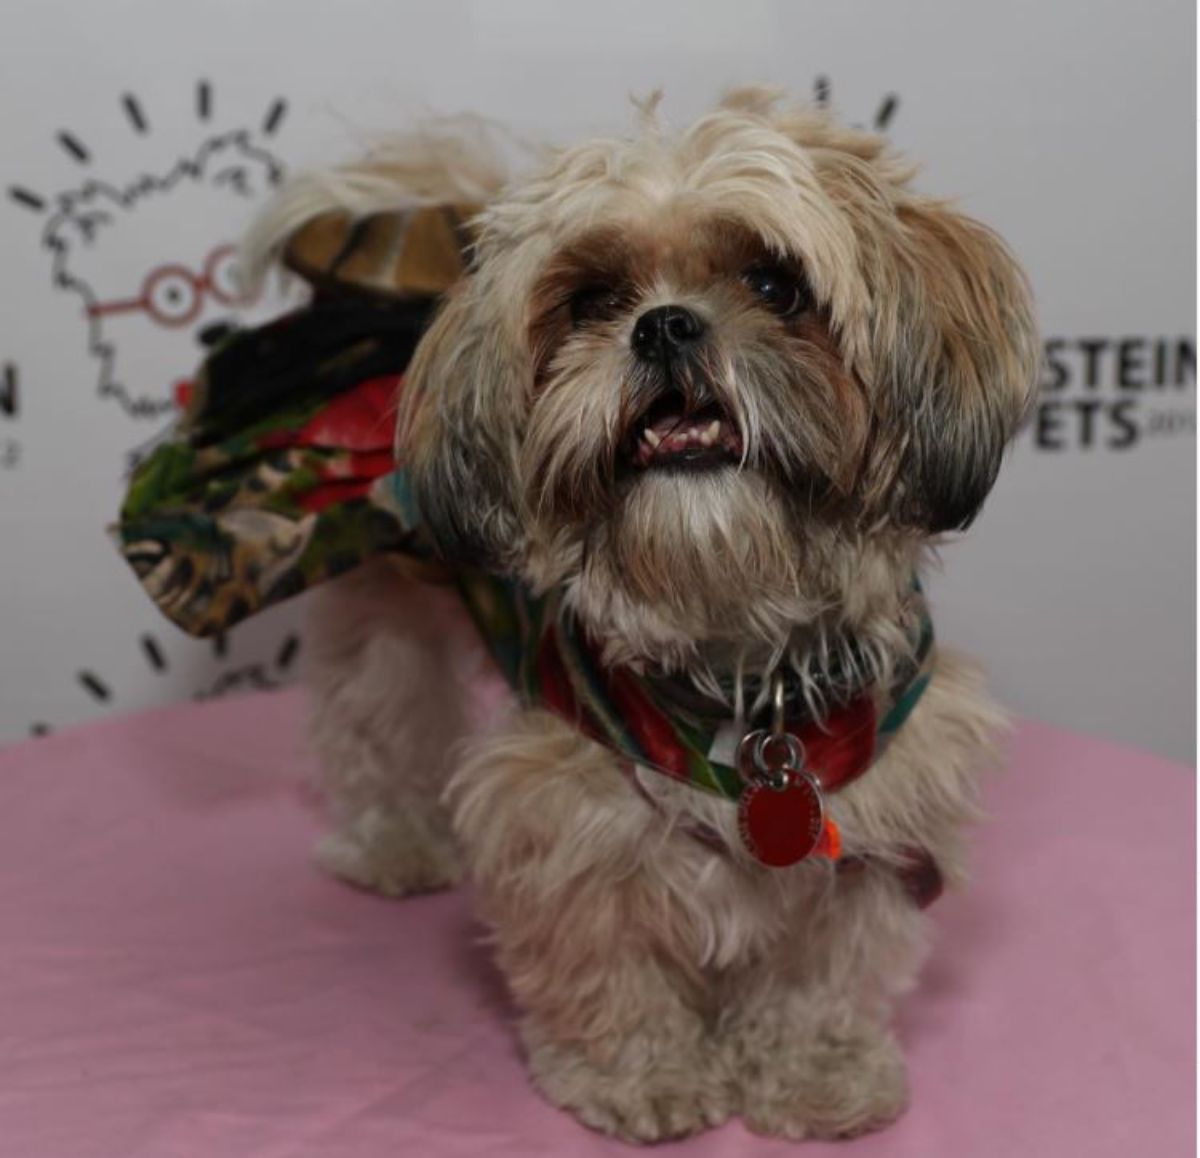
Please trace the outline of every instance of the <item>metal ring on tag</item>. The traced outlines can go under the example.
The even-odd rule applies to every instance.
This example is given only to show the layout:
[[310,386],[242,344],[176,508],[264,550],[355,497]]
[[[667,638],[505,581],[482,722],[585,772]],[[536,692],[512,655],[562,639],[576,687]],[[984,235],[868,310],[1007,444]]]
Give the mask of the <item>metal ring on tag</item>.
[[762,739],[756,751],[758,765],[762,771],[773,771],[783,768],[799,770],[803,767],[805,753],[802,742],[794,735],[785,732],[781,734],[773,734]]
[[774,735],[760,729],[746,733],[739,743],[735,759],[737,769],[744,781],[751,782],[765,780],[774,787],[781,788],[786,787],[790,773],[802,771],[805,757],[804,746],[798,738],[791,734]]
[[756,754],[760,780],[778,792],[788,788],[796,774],[801,773],[803,757],[803,745],[794,735],[784,733],[770,735],[763,738],[757,747]]
[[762,757],[762,747],[769,734],[758,728],[746,733],[739,743],[736,756],[736,767],[743,780],[749,783],[759,779],[767,768]]

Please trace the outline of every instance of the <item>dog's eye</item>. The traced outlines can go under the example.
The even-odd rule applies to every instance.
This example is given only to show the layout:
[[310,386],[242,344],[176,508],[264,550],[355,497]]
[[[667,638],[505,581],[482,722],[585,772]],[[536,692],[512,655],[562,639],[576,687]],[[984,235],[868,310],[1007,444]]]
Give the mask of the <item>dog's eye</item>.
[[800,278],[776,265],[756,265],[742,273],[742,281],[772,312],[785,319],[794,317],[811,306],[811,296],[807,284]]
[[610,319],[620,311],[623,301],[620,291],[615,287],[603,285],[590,285],[582,288],[572,295],[568,303],[572,323],[576,326]]

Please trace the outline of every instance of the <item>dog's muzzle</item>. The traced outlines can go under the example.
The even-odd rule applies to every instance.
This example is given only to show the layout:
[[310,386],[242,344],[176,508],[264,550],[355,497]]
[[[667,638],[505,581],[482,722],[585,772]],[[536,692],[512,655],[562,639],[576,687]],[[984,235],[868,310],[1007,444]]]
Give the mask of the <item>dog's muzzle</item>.
[[702,345],[708,329],[703,319],[683,306],[670,305],[653,308],[637,318],[629,344],[638,361],[642,407],[630,427],[624,442],[625,463],[638,470],[664,469],[679,470],[709,469],[741,461],[744,443],[736,421],[714,396],[702,373]]

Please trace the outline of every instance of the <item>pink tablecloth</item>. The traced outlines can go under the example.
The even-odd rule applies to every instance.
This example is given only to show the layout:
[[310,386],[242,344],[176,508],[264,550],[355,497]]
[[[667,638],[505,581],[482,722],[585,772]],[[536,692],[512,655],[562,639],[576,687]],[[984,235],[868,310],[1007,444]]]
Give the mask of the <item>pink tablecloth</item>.
[[[89,726],[0,752],[0,1153],[6,1158],[127,1158],[555,1156],[629,1153],[541,1103],[526,1083],[510,1030],[510,1011],[460,894],[390,903],[325,880],[308,861],[316,820],[295,786],[301,763],[298,697],[285,693],[181,708]],[[1029,723],[1012,743],[1009,773],[990,785],[991,824],[980,834],[975,888],[934,908],[940,947],[900,1022],[913,1074],[914,1108],[890,1131],[846,1144],[794,1146],[754,1138],[738,1123],[662,1151],[694,1156],[825,1155],[931,1158],[1125,1158],[1134,1153],[1166,1158],[1194,1154],[1194,774],[1158,758]]]

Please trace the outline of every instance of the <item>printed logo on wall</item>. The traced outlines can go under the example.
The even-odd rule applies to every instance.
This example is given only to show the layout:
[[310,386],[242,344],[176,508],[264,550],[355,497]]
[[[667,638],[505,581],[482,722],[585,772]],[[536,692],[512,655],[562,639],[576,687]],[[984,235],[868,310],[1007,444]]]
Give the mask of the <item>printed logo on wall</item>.
[[[289,682],[302,642],[294,632],[287,632],[269,659],[236,663],[230,660],[228,639],[223,635],[214,637],[210,645],[212,658],[218,662],[214,673],[204,678],[185,695],[193,701],[203,701],[234,693],[255,690],[272,690],[283,687]],[[93,701],[116,708],[111,682],[95,671],[89,669],[76,672],[76,684]],[[158,677],[166,676],[171,668],[170,658],[154,634],[146,632],[139,637],[139,646],[150,673]],[[54,729],[46,721],[39,721],[30,725],[29,732],[34,737],[48,735]],[[204,646],[194,641],[186,641],[186,645],[193,649]]]
[[[39,217],[41,244],[49,259],[49,284],[77,305],[82,327],[79,340],[95,369],[80,383],[89,394],[113,405],[132,420],[168,421],[188,399],[190,374],[208,350],[236,325],[264,318],[291,304],[277,284],[254,300],[244,294],[237,272],[235,244],[258,206],[280,182],[286,169],[274,146],[289,109],[285,98],[274,98],[256,117],[217,128],[216,94],[211,83],[201,79],[194,88],[194,125],[169,136],[154,124],[153,105],[128,92],[113,107],[150,161],[115,173],[101,171],[104,159],[73,131],[59,130],[53,140],[82,172],[79,181],[50,195],[20,183],[8,187],[8,198],[19,211]],[[241,690],[281,686],[289,679],[301,640],[285,625],[273,642],[255,645],[262,657],[232,661],[225,638],[207,644],[191,640],[166,650],[150,631],[137,637],[148,678],[114,696],[114,681],[98,670],[79,671],[75,679],[79,695],[116,709],[122,699],[143,704],[146,690],[170,688],[172,698],[206,699]],[[0,469],[18,468],[26,448],[15,434],[23,402],[18,366],[7,362],[0,378]],[[128,464],[120,458],[112,463],[114,484]],[[28,727],[37,736],[52,729],[44,719]],[[145,443],[144,432],[130,441]]]
[[11,363],[5,363],[0,374],[0,470],[13,469],[19,465],[21,453],[21,443],[14,430],[20,407],[19,377],[17,367]]
[[[875,132],[884,133],[892,120],[898,107],[899,99],[895,93],[884,95],[876,111],[869,129]],[[816,104],[823,108],[830,104],[832,93],[831,83],[828,77],[818,76],[814,83],[814,99]],[[860,129],[869,127],[857,122],[854,127]]]
[[1049,451],[1104,449],[1126,451],[1148,440],[1181,435],[1195,435],[1196,354],[1194,337],[1123,336],[1119,337],[1048,338],[1044,343],[1040,397],[1028,429],[1035,449]]
[[[42,244],[50,253],[53,285],[81,300],[88,351],[97,364],[96,391],[138,419],[166,415],[186,399],[187,383],[179,377],[234,324],[234,314],[257,305],[242,292],[236,268],[235,243],[254,205],[279,184],[285,165],[267,146],[284,121],[288,102],[278,97],[268,106],[257,127],[204,135],[181,154],[173,144],[168,161],[156,169],[113,182],[89,177],[79,185],[47,197],[20,185],[8,190],[12,202],[43,217]],[[137,96],[127,93],[121,97],[121,107],[134,134],[151,136],[152,124]],[[94,158],[84,142],[65,129],[56,135],[57,144],[82,168],[90,168]],[[208,81],[196,84],[195,113],[201,127],[212,119],[215,95]]]

